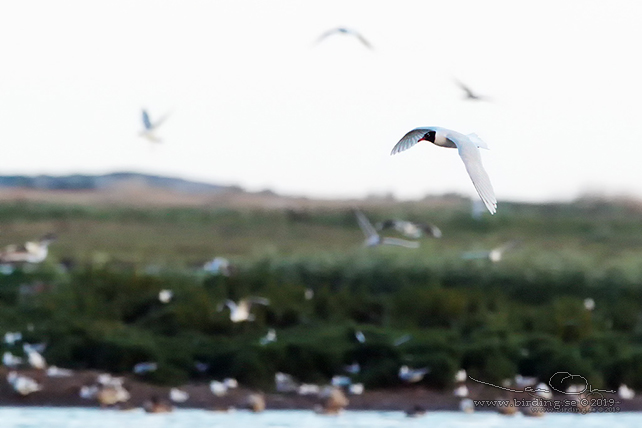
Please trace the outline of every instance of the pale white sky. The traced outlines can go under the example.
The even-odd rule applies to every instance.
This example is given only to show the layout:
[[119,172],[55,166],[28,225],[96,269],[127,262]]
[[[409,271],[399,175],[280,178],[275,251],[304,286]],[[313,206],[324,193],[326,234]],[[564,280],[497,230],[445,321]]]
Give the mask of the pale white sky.
[[[5,2],[0,9],[0,145],[0,174],[69,173],[97,173],[130,170],[246,187],[249,191],[270,188],[284,194],[343,197],[391,191],[403,198],[450,192],[476,195],[457,152],[424,143],[391,158],[390,149],[408,130],[420,126],[445,126],[464,133],[477,132],[492,148],[481,154],[499,200],[535,201],[570,198],[588,190],[642,196],[641,137],[639,130],[642,94],[642,1],[393,1],[159,1],[33,1]],[[159,132],[165,143],[154,148],[137,134],[142,128],[140,108],[146,107],[153,118],[173,112]],[[357,29],[375,46],[370,52],[355,40],[337,35],[313,47],[320,34],[339,25]],[[493,103],[465,102],[453,78],[494,99]]]

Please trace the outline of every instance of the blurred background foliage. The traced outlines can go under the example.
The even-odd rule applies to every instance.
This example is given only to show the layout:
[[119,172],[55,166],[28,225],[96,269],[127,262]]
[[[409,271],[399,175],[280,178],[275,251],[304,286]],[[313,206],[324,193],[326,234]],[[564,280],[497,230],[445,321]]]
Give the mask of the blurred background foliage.
[[[0,240],[3,245],[23,242],[52,231],[60,237],[51,247],[49,260],[38,266],[24,266],[0,277],[0,332],[22,331],[26,341],[47,343],[44,354],[50,364],[77,369],[94,368],[118,373],[129,372],[137,362],[158,361],[158,370],[141,376],[151,382],[166,384],[233,377],[248,386],[272,389],[275,371],[288,372],[303,382],[325,382],[356,361],[363,369],[352,378],[372,388],[399,386],[397,374],[400,365],[432,368],[422,383],[436,388],[451,388],[455,371],[464,367],[472,377],[494,383],[518,374],[546,379],[559,370],[585,375],[594,387],[617,387],[621,382],[642,389],[642,210],[635,204],[589,200],[543,205],[502,203],[497,216],[472,219],[468,200],[458,203],[432,207],[410,203],[363,208],[373,223],[390,217],[429,222],[442,228],[443,239],[423,238],[420,250],[387,247],[362,248],[363,237],[350,208],[302,210],[247,210],[210,207],[165,209],[73,206],[19,202],[0,205]],[[233,324],[228,311],[216,310],[221,301],[249,296],[268,297],[271,305],[253,307],[256,322]],[[516,238],[522,242],[499,262],[461,259],[462,252],[488,250]],[[228,257],[236,267],[231,277],[205,273],[201,265],[215,256]],[[278,341],[264,345],[259,343],[270,327],[276,330]],[[175,297],[166,305],[157,300],[161,289],[171,289]],[[20,346],[4,344],[0,348],[21,355]],[[595,310],[588,310],[583,302],[589,297],[595,301]],[[367,341],[360,343],[354,334],[362,331]],[[314,291],[313,299],[304,298],[307,289]],[[395,344],[404,335],[409,340]]]

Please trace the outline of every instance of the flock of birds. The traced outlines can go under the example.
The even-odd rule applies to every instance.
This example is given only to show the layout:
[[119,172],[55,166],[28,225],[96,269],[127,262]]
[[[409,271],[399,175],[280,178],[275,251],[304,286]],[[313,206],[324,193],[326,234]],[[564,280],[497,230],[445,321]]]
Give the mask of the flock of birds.
[[[445,148],[456,148],[460,157],[485,209],[492,214],[496,213],[497,201],[491,181],[482,164],[480,149],[488,149],[487,144],[475,134],[465,134],[441,127],[417,127],[407,133],[392,147],[391,156],[403,152],[423,141]],[[390,245],[408,248],[418,248],[420,237],[442,238],[442,232],[437,226],[396,219],[389,219],[373,225],[362,211],[354,209],[357,222],[365,237],[364,246]],[[358,396],[365,390],[362,383],[353,383],[350,376],[340,375],[334,376],[329,385],[300,384],[289,374],[278,372],[275,376],[276,391],[282,393],[295,393],[301,395],[315,395],[323,399],[322,411],[333,414],[348,405],[344,392]],[[42,384],[33,378],[18,374],[15,369],[24,365],[43,371],[50,377],[72,376],[72,371],[47,365],[41,353],[44,346],[22,343],[24,358],[7,351],[3,354],[2,363],[11,370],[6,380],[19,395],[27,395],[42,390]],[[114,405],[127,402],[131,397],[122,379],[103,373],[94,383],[80,387],[79,396],[85,399],[95,399],[102,405]],[[18,263],[39,263],[46,259],[49,245],[56,240],[55,235],[49,234],[37,241],[7,247],[0,252],[0,265],[10,265]],[[269,299],[261,297],[247,297],[237,301],[227,300],[218,305],[218,312],[229,309],[229,320],[234,323],[255,321],[256,317],[251,311],[255,305],[270,305]],[[169,113],[153,121],[147,111],[143,110],[140,136],[153,143],[163,142],[157,131],[167,121]],[[469,395],[467,372],[462,369],[455,374],[453,395],[462,399],[460,407],[462,411],[469,412],[475,410]],[[498,263],[506,251],[519,245],[519,241],[511,241],[489,251],[463,253],[463,259],[486,259]],[[363,35],[352,29],[340,27],[323,33],[315,43],[320,43],[329,37],[340,36],[353,37],[367,49],[374,50],[373,46]],[[430,371],[429,367],[413,368],[403,364],[398,371],[398,377],[402,382],[410,384],[420,382]],[[214,396],[221,397],[239,386],[234,378],[210,382],[209,388]],[[548,387],[535,379],[519,376],[504,385],[522,387],[532,384],[545,391]],[[179,388],[171,388],[168,399],[173,403],[183,403],[189,401],[189,393]],[[167,411],[171,409],[159,397],[152,397],[145,409],[152,412]],[[138,375],[156,371],[159,365],[154,362],[140,362],[131,370]],[[489,101],[488,97],[477,94],[463,83],[455,81],[470,101]],[[224,259],[216,258],[206,268],[229,274],[229,263]],[[277,341],[276,330],[271,329],[258,341],[263,347]],[[6,344],[15,345],[23,339],[20,332],[7,332],[4,338]],[[167,305],[174,297],[173,290],[166,289],[159,291],[158,300]],[[265,408],[265,403],[256,394],[248,398],[252,410]],[[635,392],[623,384],[617,392],[622,399],[634,398]],[[348,375],[359,375],[361,368],[356,362],[344,368]],[[393,229],[408,239],[382,236],[380,232]],[[409,416],[418,416],[425,411],[416,405],[407,412]],[[357,331],[354,336],[359,343],[366,343],[364,332]],[[590,298],[583,302],[587,310],[593,310],[595,304]],[[405,335],[394,342],[397,347],[411,338]],[[549,390],[541,394],[542,398],[549,399],[553,396]],[[306,290],[306,300],[313,297],[313,290]]]

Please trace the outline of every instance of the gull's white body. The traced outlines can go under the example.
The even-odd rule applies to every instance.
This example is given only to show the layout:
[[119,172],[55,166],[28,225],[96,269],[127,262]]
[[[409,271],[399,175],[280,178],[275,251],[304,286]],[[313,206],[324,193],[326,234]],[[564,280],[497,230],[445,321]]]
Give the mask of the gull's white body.
[[35,242],[26,242],[23,246],[11,245],[6,247],[0,254],[0,263],[40,263],[45,260],[48,254],[48,246],[56,239],[50,235],[47,235],[40,240]]
[[245,321],[255,321],[255,316],[250,313],[251,305],[256,304],[269,305],[269,300],[264,298],[248,298],[246,299],[241,299],[238,304],[230,300],[226,300],[223,305],[219,306],[219,311],[223,309],[223,306],[227,306],[230,310],[230,320],[235,323]]
[[400,379],[406,382],[413,383],[421,381],[425,375],[430,371],[428,368],[416,369],[411,369],[407,366],[403,365],[405,366],[400,367],[398,375]]
[[497,203],[494,191],[489,178],[483,167],[480,154],[478,148],[483,148],[488,149],[487,145],[475,134],[465,135],[455,131],[439,127],[425,127],[414,129],[406,134],[394,147],[391,154],[395,154],[410,148],[419,142],[429,131],[434,131],[435,135],[433,143],[438,146],[452,148],[457,148],[460,156],[473,183],[481,199],[491,214],[496,212]]
[[391,245],[400,246],[408,248],[418,248],[419,244],[418,242],[386,237],[381,237],[367,218],[361,211],[355,209],[355,214],[357,218],[359,226],[364,234],[366,238],[363,244],[368,247],[372,247],[380,245]]

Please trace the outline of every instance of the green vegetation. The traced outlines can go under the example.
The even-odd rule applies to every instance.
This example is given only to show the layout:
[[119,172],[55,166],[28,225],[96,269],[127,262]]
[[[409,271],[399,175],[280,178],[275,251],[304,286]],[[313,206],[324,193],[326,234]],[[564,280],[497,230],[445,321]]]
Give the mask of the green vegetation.
[[[544,205],[502,204],[498,215],[473,221],[466,201],[429,209],[412,203],[364,210],[373,222],[392,216],[438,224],[445,236],[440,240],[423,238],[420,250],[387,247],[361,248],[362,235],[350,209],[308,211],[240,211],[206,208],[143,209],[78,207],[23,203],[0,205],[0,238],[4,244],[19,243],[53,230],[60,236],[47,262],[34,269],[26,266],[0,278],[0,332],[22,330],[26,341],[48,343],[44,354],[50,364],[73,368],[93,368],[128,373],[137,362],[158,361],[160,370],[144,376],[150,381],[169,384],[233,376],[246,385],[271,389],[275,371],[289,372],[303,382],[322,382],[343,371],[343,367],[357,360],[363,369],[355,378],[370,387],[397,386],[399,365],[433,368],[422,383],[439,388],[451,386],[454,373],[463,366],[475,378],[496,382],[519,373],[546,379],[559,370],[585,375],[594,387],[616,387],[621,382],[642,389],[642,213],[636,206],[596,201]],[[250,296],[269,297],[271,305],[254,307],[256,322],[232,324],[228,311],[216,311],[221,301]],[[462,260],[463,251],[490,249],[514,238],[523,242],[496,264],[486,260]],[[232,277],[209,275],[194,267],[215,256],[227,256],[239,267]],[[270,327],[277,331],[278,341],[263,346],[258,342]],[[158,291],[169,288],[176,294],[168,305],[158,301]],[[57,265],[61,259],[74,259],[76,265],[67,272]],[[584,299],[591,297],[597,305],[592,312],[584,308]],[[3,344],[0,349],[20,354],[20,347]],[[205,374],[196,370],[195,362],[210,364]],[[406,334],[413,338],[397,347],[393,342]],[[361,329],[367,342],[359,343],[353,334]],[[314,289],[314,299],[305,300],[305,289]]]

